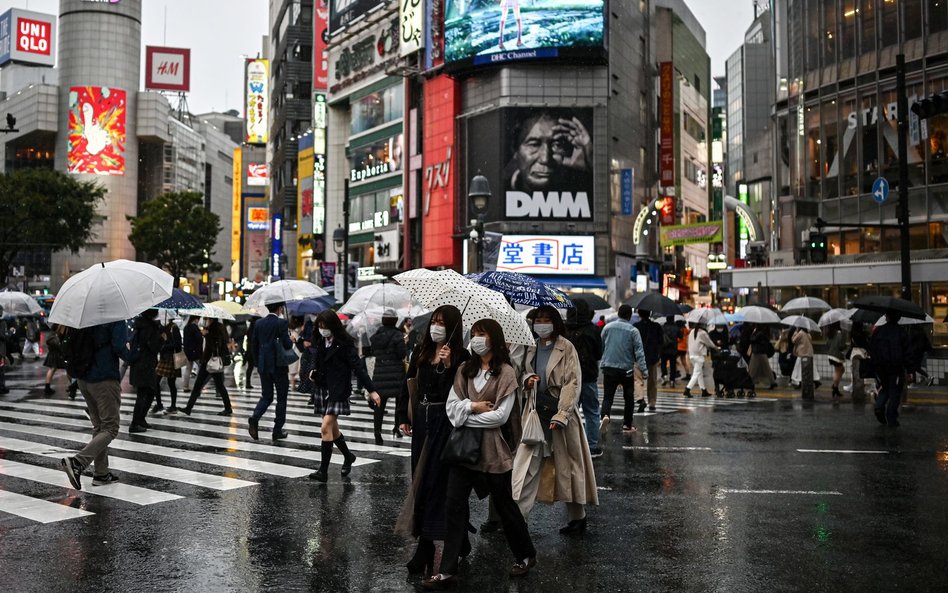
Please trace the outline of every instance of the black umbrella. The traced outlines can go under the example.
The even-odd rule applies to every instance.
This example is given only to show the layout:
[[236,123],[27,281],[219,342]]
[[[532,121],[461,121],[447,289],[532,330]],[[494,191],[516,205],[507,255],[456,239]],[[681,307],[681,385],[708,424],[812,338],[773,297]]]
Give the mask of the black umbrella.
[[676,315],[680,313],[678,304],[661,294],[654,292],[644,292],[636,294],[625,303],[636,309],[641,309],[664,316],[672,315]]
[[611,308],[611,305],[600,296],[590,293],[568,293],[567,295],[572,301],[582,300],[586,302],[592,310],[602,310]]
[[904,317],[916,319],[925,319],[926,314],[919,306],[910,301],[895,297],[873,295],[861,297],[852,303],[853,307],[860,309],[884,313],[896,313]]
[[881,312],[872,311],[863,309],[858,309],[848,317],[853,323],[862,323],[870,325],[874,325],[882,316]]
[[689,313],[693,310],[694,310],[694,307],[688,304],[679,304],[678,307],[680,313],[685,315]]

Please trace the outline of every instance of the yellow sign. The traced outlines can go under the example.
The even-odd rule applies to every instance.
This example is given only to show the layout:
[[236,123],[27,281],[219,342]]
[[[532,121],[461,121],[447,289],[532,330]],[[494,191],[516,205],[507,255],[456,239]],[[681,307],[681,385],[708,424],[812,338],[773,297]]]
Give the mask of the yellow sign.
[[241,239],[242,181],[242,149],[236,146],[233,153],[233,172],[232,176],[233,180],[232,213],[231,270],[231,282],[237,283],[240,282]]

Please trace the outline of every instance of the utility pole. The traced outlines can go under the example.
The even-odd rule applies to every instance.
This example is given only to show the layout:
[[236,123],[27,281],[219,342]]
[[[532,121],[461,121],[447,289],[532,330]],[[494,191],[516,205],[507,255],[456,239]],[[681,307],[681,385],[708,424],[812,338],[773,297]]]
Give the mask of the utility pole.
[[897,219],[900,229],[901,275],[901,293],[904,300],[912,301],[912,291],[909,224],[908,188],[909,180],[907,160],[907,140],[909,111],[906,90],[905,58],[904,54],[898,54],[896,60],[897,84],[898,136],[899,170],[899,183],[897,213]]

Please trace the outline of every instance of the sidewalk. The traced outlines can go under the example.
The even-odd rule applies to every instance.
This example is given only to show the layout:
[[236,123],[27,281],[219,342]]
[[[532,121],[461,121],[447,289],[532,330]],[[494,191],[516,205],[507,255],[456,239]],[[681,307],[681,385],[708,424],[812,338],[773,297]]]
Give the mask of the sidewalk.
[[[907,403],[913,405],[948,405],[948,386],[921,386],[913,387],[908,390],[908,398]],[[757,397],[784,399],[790,400],[801,399],[800,389],[784,388],[779,387],[773,390],[767,389],[757,389]],[[830,386],[825,383],[816,392],[815,401],[821,401],[832,402]],[[659,386],[658,392],[666,394],[682,394],[682,388],[673,389]],[[843,403],[852,403],[852,397],[844,391],[843,396],[838,402]]]

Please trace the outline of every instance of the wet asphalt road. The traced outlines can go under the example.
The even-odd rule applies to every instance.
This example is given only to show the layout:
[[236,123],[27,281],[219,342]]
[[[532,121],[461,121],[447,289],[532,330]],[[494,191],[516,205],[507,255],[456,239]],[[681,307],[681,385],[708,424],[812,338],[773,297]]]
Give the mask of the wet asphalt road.
[[[913,406],[904,410],[901,429],[878,426],[869,406],[771,401],[681,411],[638,418],[636,435],[622,435],[614,424],[604,443],[605,455],[596,461],[601,505],[589,510],[590,532],[573,539],[556,533],[565,522],[565,508],[537,505],[529,525],[539,552],[539,566],[525,580],[506,577],[512,559],[500,534],[473,537],[474,551],[463,565],[460,591],[948,591],[943,555],[948,547],[948,407]],[[118,472],[125,483],[174,494],[181,498],[143,506],[95,495],[86,478],[82,494],[69,489],[64,476],[60,485],[23,480],[0,468],[0,490],[90,511],[95,515],[44,524],[0,511],[0,591],[72,592],[79,591],[414,591],[421,580],[409,577],[403,567],[413,545],[391,533],[407,487],[408,459],[374,452],[361,453],[379,462],[356,467],[348,479],[340,478],[338,465],[331,467],[329,484],[163,458],[164,465],[254,481],[257,485],[222,492],[165,479]],[[46,401],[23,373],[12,395],[0,399],[0,437],[71,449],[77,442],[9,429],[10,425],[51,427],[74,410],[53,411],[28,420],[12,418],[27,405],[67,406],[63,394]],[[183,443],[180,448],[313,467],[318,456],[313,446],[295,442],[293,435],[284,446],[313,451],[312,460]],[[58,458],[0,447],[0,460],[58,470]],[[121,439],[172,447],[168,440],[125,434],[126,414]],[[212,434],[189,428],[190,418],[163,429],[194,435]],[[472,501],[472,522],[477,526],[486,516],[486,502]],[[234,418],[232,440],[249,442],[240,416]],[[156,456],[123,450],[117,456],[155,463]],[[369,442],[364,431],[344,430],[352,442]],[[217,401],[209,394],[202,399],[212,408]]]

